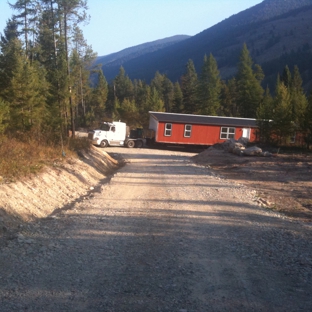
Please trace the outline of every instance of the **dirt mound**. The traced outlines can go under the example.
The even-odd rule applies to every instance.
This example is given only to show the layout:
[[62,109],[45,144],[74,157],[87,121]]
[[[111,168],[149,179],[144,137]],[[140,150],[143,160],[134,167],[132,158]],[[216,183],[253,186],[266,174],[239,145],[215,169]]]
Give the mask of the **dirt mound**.
[[219,163],[224,164],[225,161],[228,160],[231,162],[235,159],[235,161],[239,163],[244,161],[245,160],[241,157],[232,154],[227,151],[219,144],[219,145],[209,147],[209,148],[199,154],[192,157],[192,161],[193,161],[198,164],[208,165],[212,166],[214,165],[218,165]]
[[92,148],[89,152],[79,152],[79,158],[66,158],[62,160],[55,160],[53,167],[46,167],[40,174],[29,177],[15,183],[5,184],[0,185],[0,235],[8,230],[12,230],[24,222],[29,222],[39,218],[43,218],[51,215],[56,209],[63,209],[70,206],[77,201],[85,199],[84,197],[90,195],[90,192],[95,190],[100,181],[107,178],[120,164],[105,152],[92,146]]

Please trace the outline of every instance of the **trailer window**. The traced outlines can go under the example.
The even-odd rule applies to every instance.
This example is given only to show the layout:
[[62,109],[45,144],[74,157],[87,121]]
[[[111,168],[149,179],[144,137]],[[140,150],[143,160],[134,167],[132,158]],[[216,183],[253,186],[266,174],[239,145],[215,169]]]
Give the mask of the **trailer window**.
[[220,139],[227,139],[234,138],[235,136],[235,128],[229,127],[221,127]]
[[191,135],[192,125],[186,124],[185,126],[184,133],[184,137],[191,137]]
[[165,126],[165,136],[171,136],[172,130],[172,124],[170,123],[166,123]]

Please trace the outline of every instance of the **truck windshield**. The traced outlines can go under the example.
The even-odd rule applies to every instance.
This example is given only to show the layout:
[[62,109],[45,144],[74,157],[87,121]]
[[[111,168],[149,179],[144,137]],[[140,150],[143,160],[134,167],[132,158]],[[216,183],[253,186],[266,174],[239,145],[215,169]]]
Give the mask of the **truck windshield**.
[[100,130],[105,131],[109,131],[110,130],[110,126],[109,125],[104,123],[105,124],[101,124],[100,129]]

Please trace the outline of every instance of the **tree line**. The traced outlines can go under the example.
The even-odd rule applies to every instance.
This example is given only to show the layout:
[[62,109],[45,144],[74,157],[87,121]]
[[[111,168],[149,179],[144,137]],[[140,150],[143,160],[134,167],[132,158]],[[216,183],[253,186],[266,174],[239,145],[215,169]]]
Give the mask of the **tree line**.
[[308,144],[312,141],[312,97],[308,98],[304,92],[298,67],[294,66],[291,72],[287,65],[282,73],[277,77],[275,90],[263,89],[262,82],[265,77],[262,68],[253,62],[246,44],[243,45],[238,62],[237,73],[227,81],[222,80],[216,60],[212,54],[204,56],[201,70],[197,74],[193,61],[189,60],[179,81],[172,82],[163,74],[157,72],[150,83],[138,79],[132,80],[128,77],[123,67],[112,81],[108,83],[100,65],[93,65],[97,55],[86,42],[79,25],[88,21],[86,0],[18,0],[9,6],[17,13],[9,19],[0,39],[0,133],[17,136],[28,134],[33,135],[38,139],[58,141],[64,139],[70,129],[73,134],[78,127],[94,128],[104,120],[121,120],[133,127],[148,127],[148,111],[160,111],[178,113],[253,118],[258,120],[260,138],[265,141],[275,141],[286,144],[296,131],[300,131]]

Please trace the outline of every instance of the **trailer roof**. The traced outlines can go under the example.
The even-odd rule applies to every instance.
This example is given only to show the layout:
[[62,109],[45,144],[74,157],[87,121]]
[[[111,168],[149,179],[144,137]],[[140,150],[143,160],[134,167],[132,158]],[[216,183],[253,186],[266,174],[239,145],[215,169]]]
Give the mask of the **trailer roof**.
[[228,117],[214,116],[200,115],[184,114],[172,113],[156,112],[150,111],[149,114],[155,119],[160,122],[184,123],[195,124],[215,125],[224,126],[232,126],[253,127],[257,127],[256,120],[257,119],[245,118]]

